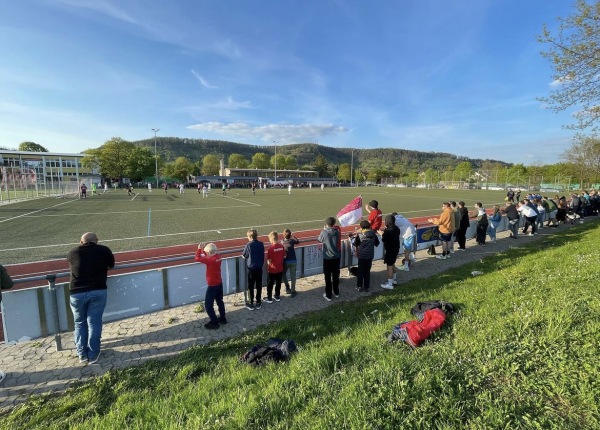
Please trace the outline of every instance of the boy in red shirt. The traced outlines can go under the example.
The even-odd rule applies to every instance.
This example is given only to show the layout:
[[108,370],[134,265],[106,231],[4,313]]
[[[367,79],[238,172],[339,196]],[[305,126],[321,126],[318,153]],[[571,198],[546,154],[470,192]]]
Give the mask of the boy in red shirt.
[[368,220],[373,231],[377,232],[381,229],[382,223],[382,211],[378,209],[378,200],[373,200],[366,204],[365,208],[369,214]]
[[[195,257],[195,261],[206,264],[206,274],[207,290],[205,296],[205,309],[209,317],[210,321],[203,326],[207,329],[216,329],[220,327],[220,324],[227,324],[225,313],[225,309],[223,299],[223,288],[221,274],[221,265],[222,257],[217,252],[217,248],[214,243],[210,243],[205,246],[201,243],[198,247]],[[217,318],[214,309],[214,303],[216,300],[219,312],[219,318]]]
[[[278,302],[280,301],[280,294],[282,278],[284,266],[284,259],[286,255],[286,251],[282,244],[278,242],[278,233],[274,231],[268,235],[271,245],[267,251],[267,266],[268,272],[267,295],[263,300],[268,303],[273,303],[273,299]],[[272,295],[273,289],[273,284],[275,284],[275,296]]]

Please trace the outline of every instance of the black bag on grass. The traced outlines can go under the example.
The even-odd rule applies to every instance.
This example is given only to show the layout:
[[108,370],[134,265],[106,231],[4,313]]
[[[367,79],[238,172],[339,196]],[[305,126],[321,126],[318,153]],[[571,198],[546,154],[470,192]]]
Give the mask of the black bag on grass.
[[417,316],[421,316],[426,311],[432,309],[439,309],[443,310],[447,314],[452,314],[456,312],[456,307],[452,303],[439,300],[433,300],[435,301],[419,302],[411,309],[411,314]]

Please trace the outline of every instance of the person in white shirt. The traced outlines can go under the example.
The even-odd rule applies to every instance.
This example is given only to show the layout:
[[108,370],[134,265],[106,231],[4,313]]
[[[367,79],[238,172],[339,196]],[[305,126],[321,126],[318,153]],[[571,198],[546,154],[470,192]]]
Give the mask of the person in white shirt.
[[[522,233],[532,237],[536,232],[536,226],[537,214],[535,210],[531,207],[527,205],[525,201],[521,201],[518,206],[517,211],[525,217],[525,222]],[[528,233],[529,226],[533,227],[531,233]]]
[[395,218],[395,223],[400,231],[401,245],[404,255],[404,263],[401,267],[397,267],[398,270],[410,271],[409,264],[416,261],[413,251],[416,244],[416,228],[410,221],[403,216],[393,212],[392,214]]

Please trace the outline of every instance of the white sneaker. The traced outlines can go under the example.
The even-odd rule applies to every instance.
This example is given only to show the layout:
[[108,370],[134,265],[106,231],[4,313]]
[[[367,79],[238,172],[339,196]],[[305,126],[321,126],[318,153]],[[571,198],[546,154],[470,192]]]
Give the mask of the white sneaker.
[[452,254],[455,252],[454,249],[451,249],[450,252]]
[[405,266],[403,265],[399,266],[396,266],[396,269],[399,271],[405,271]]
[[394,286],[399,285],[399,281],[397,279],[393,279],[393,284]]
[[408,265],[404,265],[403,268],[404,271],[409,272],[410,270],[409,266]]
[[442,259],[440,260],[446,259],[446,256],[444,255],[438,254],[440,255],[436,255],[437,260],[438,259]]
[[329,298],[326,296],[326,293],[323,293],[323,297],[326,301],[330,302],[333,300]]
[[384,283],[386,284],[381,284],[381,288],[389,290],[393,290],[394,288],[394,286],[388,283]]
[[416,256],[415,258],[414,254],[411,253],[409,256],[410,261],[412,262],[416,262]]

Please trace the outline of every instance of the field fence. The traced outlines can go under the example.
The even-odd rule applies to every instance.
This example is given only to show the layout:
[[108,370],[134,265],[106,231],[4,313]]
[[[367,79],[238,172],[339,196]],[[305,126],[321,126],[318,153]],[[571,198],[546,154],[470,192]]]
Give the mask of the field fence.
[[33,180],[24,174],[8,174],[2,176],[0,183],[0,202],[6,202],[15,201],[45,197],[54,197],[75,198],[79,196],[79,191],[81,184],[86,183],[87,188],[91,190],[91,179],[80,178],[79,182],[76,178],[61,179],[55,178],[52,180]]

